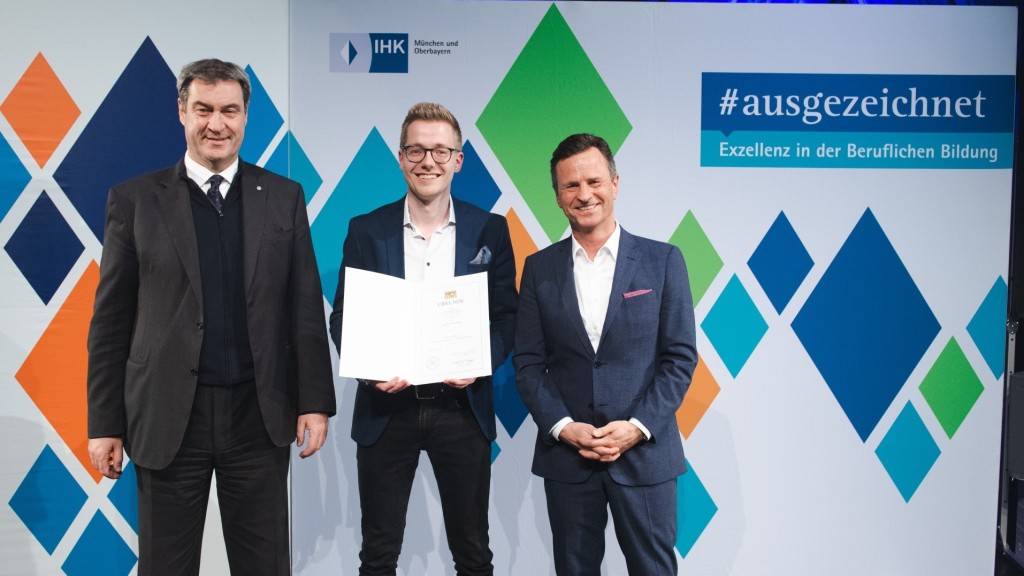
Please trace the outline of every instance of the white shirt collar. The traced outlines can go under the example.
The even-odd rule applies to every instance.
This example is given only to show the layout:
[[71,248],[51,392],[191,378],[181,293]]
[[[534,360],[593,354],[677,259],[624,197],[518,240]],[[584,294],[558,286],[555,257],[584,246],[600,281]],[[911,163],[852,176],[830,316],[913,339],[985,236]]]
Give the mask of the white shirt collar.
[[[198,185],[201,189],[205,190],[208,180],[214,173],[204,166],[195,161],[186,153],[184,160],[186,171],[186,175]],[[238,170],[239,164],[239,160],[237,156],[233,163],[224,170],[219,173],[230,184]],[[222,189],[221,192],[226,198],[227,189]]]
[[[620,227],[616,220],[615,228],[605,243],[597,252],[605,251],[610,255],[613,261],[617,260],[617,255],[619,247],[620,233]],[[583,257],[588,258],[586,251],[578,241],[575,236],[570,233],[573,255],[579,255],[582,250]]]

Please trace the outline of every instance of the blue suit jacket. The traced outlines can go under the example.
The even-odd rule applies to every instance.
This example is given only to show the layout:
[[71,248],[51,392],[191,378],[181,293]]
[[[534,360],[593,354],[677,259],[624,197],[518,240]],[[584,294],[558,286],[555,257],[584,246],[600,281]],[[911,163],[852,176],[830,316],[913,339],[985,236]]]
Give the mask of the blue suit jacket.
[[[509,230],[505,218],[452,198],[456,224],[455,276],[487,271],[488,279],[492,370],[496,370],[507,358],[512,347],[517,299],[515,284],[516,270]],[[350,220],[348,233],[345,241],[337,291],[330,319],[330,331],[334,342],[340,351],[344,303],[345,267],[351,267],[404,278],[404,198]],[[394,396],[382,393],[371,387],[360,385],[356,394],[351,436],[358,444],[366,446],[374,444],[389,421],[394,404]],[[479,378],[466,389],[470,405],[484,435],[490,441],[496,436],[491,378]],[[491,257],[480,263],[471,263],[486,246]]]
[[[544,478],[571,483],[584,481],[596,468],[605,467],[616,482],[626,485],[650,485],[670,480],[686,471],[675,414],[688,388],[697,359],[692,298],[683,257],[677,247],[638,237],[621,230],[619,249],[607,313],[598,350],[594,350],[584,327],[574,285],[571,239],[565,239],[527,258],[521,282],[514,355],[518,388],[538,428],[532,472]],[[553,439],[549,431],[564,416],[599,427],[616,420],[638,419],[653,434],[650,441],[639,443],[609,465],[583,459],[572,446]]]

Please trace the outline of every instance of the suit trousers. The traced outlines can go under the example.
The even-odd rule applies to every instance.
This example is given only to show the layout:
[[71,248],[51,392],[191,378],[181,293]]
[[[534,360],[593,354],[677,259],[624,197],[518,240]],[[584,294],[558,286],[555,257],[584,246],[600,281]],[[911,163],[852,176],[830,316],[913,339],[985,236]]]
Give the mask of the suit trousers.
[[190,418],[181,447],[170,465],[161,471],[137,467],[139,510],[139,576],[191,576],[199,574],[202,541],[212,476],[216,473],[218,498],[229,565],[232,574],[250,576],[285,576],[290,574],[287,481],[290,448],[274,446],[266,432],[259,406],[254,381],[233,386],[197,386]]
[[448,543],[458,576],[493,575],[492,553],[489,547],[488,508],[490,481],[490,442],[485,438],[466,401],[465,392],[449,389],[434,399],[418,400],[412,387],[397,393],[390,421],[376,444],[357,447],[358,480],[362,518],[362,543],[359,574],[363,576],[395,575],[404,537],[409,498],[421,451],[427,452],[437,483]]
[[677,531],[677,479],[648,486],[627,486],[616,483],[601,465],[583,482],[574,484],[545,479],[545,489],[556,571],[558,576],[600,576],[605,549],[605,530],[610,508],[613,519],[616,538],[626,560],[628,573],[632,576],[676,576],[677,562],[674,549]]

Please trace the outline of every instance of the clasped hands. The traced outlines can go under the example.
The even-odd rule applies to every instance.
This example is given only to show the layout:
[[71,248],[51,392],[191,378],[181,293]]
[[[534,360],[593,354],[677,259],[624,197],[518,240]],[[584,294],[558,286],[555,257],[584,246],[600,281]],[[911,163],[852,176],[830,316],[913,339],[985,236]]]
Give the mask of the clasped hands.
[[603,462],[612,462],[616,460],[625,452],[637,444],[643,438],[643,434],[639,428],[629,421],[620,420],[611,422],[599,429],[590,424],[579,422],[571,422],[562,429],[559,436],[560,440],[576,448],[582,457]]

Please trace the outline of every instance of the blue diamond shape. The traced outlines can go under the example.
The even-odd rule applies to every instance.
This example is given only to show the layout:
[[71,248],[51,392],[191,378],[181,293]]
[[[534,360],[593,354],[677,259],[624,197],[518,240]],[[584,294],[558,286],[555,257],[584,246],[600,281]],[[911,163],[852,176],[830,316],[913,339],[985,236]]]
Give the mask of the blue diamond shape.
[[876,449],[876,454],[903,497],[908,503],[934,464],[941,452],[938,446],[932,438],[915,408],[908,402]]
[[64,219],[45,191],[44,191],[22,221],[4,248],[44,303],[48,303],[84,250],[84,246]]
[[251,163],[257,163],[285,122],[250,65],[245,70],[249,77],[252,89],[251,93],[244,138],[239,153],[240,158]]
[[107,191],[114,185],[131,177],[171,165],[183,157],[185,149],[183,131],[177,111],[176,76],[167,65],[151,40],[147,37],[90,120],[55,173],[54,178],[98,239],[102,242]]
[[333,302],[337,286],[343,246],[350,218],[366,213],[389,202],[395,201],[403,197],[407,190],[407,186],[395,156],[388,147],[377,129],[373,128],[311,226],[311,232],[324,294],[329,302]]
[[495,412],[498,418],[510,436],[515,436],[528,414],[528,410],[522,400],[517,387],[514,367],[511,356],[495,371],[492,378]]
[[124,576],[131,572],[138,560],[135,554],[100,512],[96,513],[63,564],[62,569],[67,576],[94,576],[98,574],[105,576]]
[[288,177],[299,182],[303,188],[306,203],[308,204],[323,182],[317,171],[292,133],[288,131],[266,163],[265,168],[274,172]]
[[86,501],[88,497],[50,447],[47,444],[10,500],[9,505],[47,552],[52,554]]
[[0,134],[0,221],[5,217],[14,203],[31,180],[31,176],[19,159],[5,138]]
[[701,324],[703,330],[732,375],[736,377],[767,331],[768,326],[736,275],[733,275],[725,288]]
[[685,558],[717,512],[718,508],[695,471],[687,459],[686,463],[688,471],[679,477],[677,483],[677,510],[678,524],[677,537],[675,545],[681,556]]
[[1005,319],[1007,307],[1007,285],[1000,276],[993,285],[967,327],[968,332],[986,362],[994,377],[1000,378],[1004,370],[1006,327]]
[[782,312],[812,267],[813,261],[784,213],[780,213],[748,262],[749,267],[778,313]]
[[467,140],[463,148],[464,158],[461,170],[454,176],[451,188],[453,196],[459,199],[476,205],[487,212],[491,210],[502,193],[471,143]]
[[501,451],[501,449],[497,441],[492,441],[491,446],[491,454],[490,461],[493,466],[493,462],[494,463]]
[[910,374],[938,333],[940,325],[871,211],[867,209],[792,323],[793,329],[862,440],[866,440],[905,383]]
[[108,494],[108,498],[136,533],[138,533],[138,507],[136,470],[130,460],[123,470],[121,477],[115,481]]

